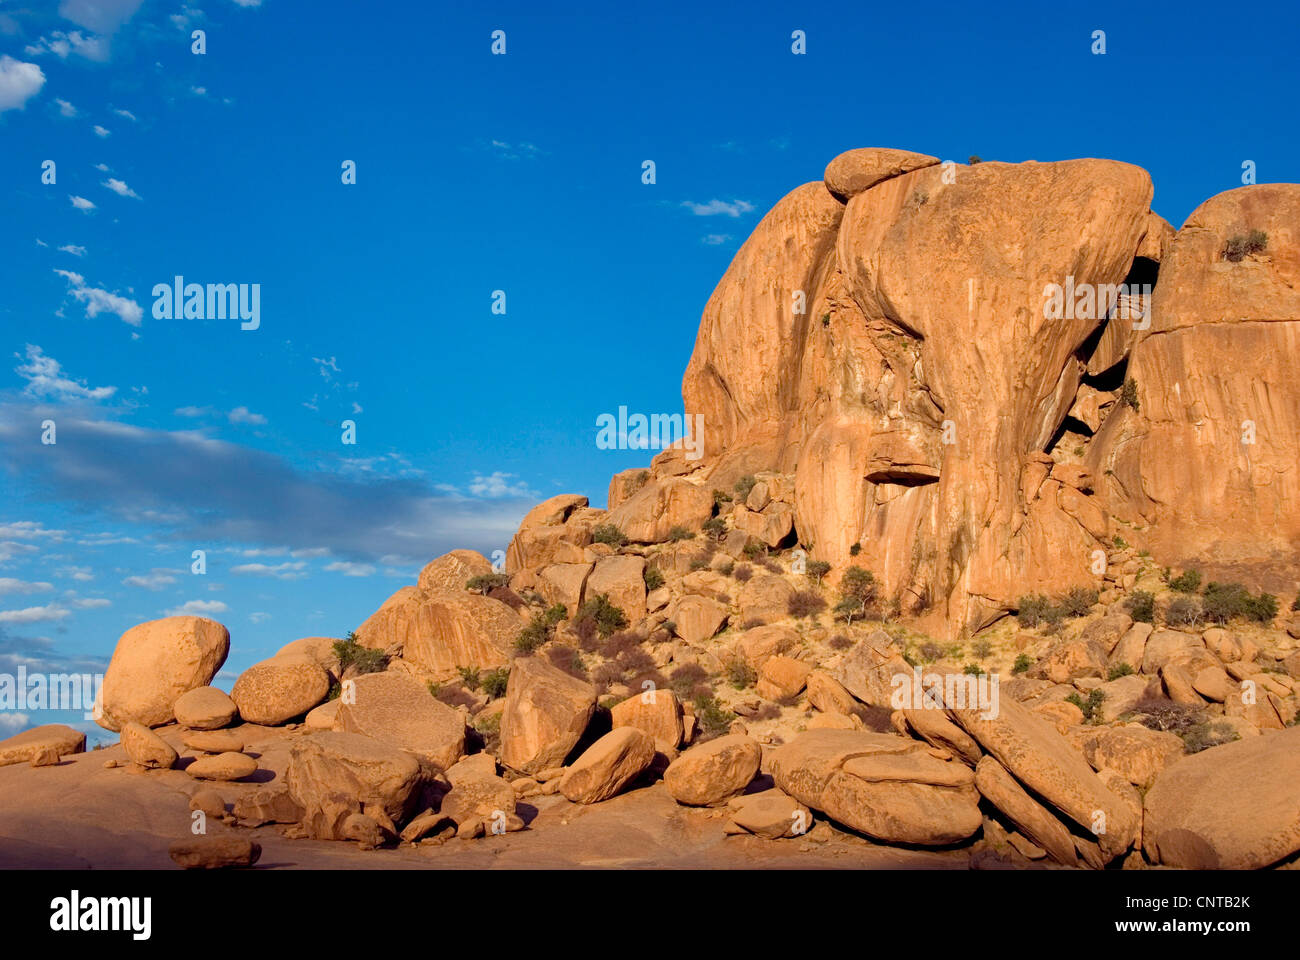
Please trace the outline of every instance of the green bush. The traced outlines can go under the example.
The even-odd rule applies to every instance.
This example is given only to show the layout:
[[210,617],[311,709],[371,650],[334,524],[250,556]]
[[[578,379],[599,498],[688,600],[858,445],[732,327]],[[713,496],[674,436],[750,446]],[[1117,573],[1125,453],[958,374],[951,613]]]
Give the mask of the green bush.
[[[1138,398],[1136,382],[1132,377],[1125,380],[1121,389],[1121,402],[1131,408],[1136,412],[1140,409],[1140,403]],[[1117,541],[1121,538],[1116,537]]]
[[858,616],[865,616],[868,608],[877,599],[877,584],[874,576],[870,571],[853,564],[844,573],[840,581],[839,587],[842,598],[841,605],[846,601],[852,601],[856,606]]
[[733,501],[732,496],[723,490],[715,489],[713,491],[713,499],[715,508],[723,503],[729,503]]
[[485,673],[482,678],[482,688],[484,693],[494,700],[506,694],[509,671],[509,667],[501,667]]
[[733,488],[739,500],[745,500],[757,482],[754,476],[750,475],[746,475],[736,482]]
[[963,669],[963,673],[968,675],[979,676],[983,675],[987,672],[979,665],[974,663],[967,663]]
[[479,688],[481,681],[480,670],[475,667],[463,666],[457,668],[458,672],[465,687],[472,691]]
[[1169,585],[1171,589],[1177,592],[1191,594],[1199,591],[1202,580],[1202,574],[1197,569],[1187,569],[1182,574],[1169,580]]
[[1132,619],[1138,622],[1153,623],[1155,611],[1154,597],[1150,592],[1143,590],[1135,590],[1126,601]]
[[388,664],[388,656],[382,651],[362,646],[355,639],[355,633],[350,632],[347,639],[336,641],[333,646],[333,653],[338,660],[340,674],[353,666],[355,674],[367,674],[384,671]]
[[656,565],[647,565],[644,571],[643,578],[647,591],[653,591],[662,587],[665,583],[665,579],[663,575]]
[[695,534],[682,525],[674,525],[668,532],[667,539],[671,542],[679,542],[694,538]]
[[1107,678],[1110,682],[1123,677],[1135,674],[1134,668],[1126,662],[1121,662],[1110,668]]
[[592,530],[592,540],[596,543],[603,543],[618,547],[625,546],[628,542],[627,538],[617,526],[609,523],[596,525]]
[[1018,601],[1016,617],[1020,626],[1027,629],[1037,627],[1047,616],[1052,607],[1051,601],[1043,594],[1021,596]]
[[486,595],[492,590],[507,586],[510,581],[509,575],[502,573],[493,573],[491,574],[479,575],[469,579],[466,584],[466,589]]
[[756,539],[750,538],[743,547],[742,552],[749,559],[753,560],[759,557],[766,555],[767,549],[765,545]]
[[1215,582],[1207,585],[1203,599],[1203,608],[1205,619],[1222,625],[1235,618],[1244,618],[1263,623],[1269,622],[1277,615],[1278,607],[1277,598],[1267,592],[1254,597],[1243,585],[1236,583],[1224,584]]
[[972,652],[979,660],[985,660],[991,656],[993,649],[991,641],[986,638],[981,638],[976,640],[972,644]]
[[606,594],[597,594],[584,602],[578,610],[577,620],[589,620],[593,622],[602,639],[627,626],[628,622],[623,611],[611,603]]
[[1017,657],[1012,668],[1013,674],[1021,674],[1027,672],[1034,662],[1028,654],[1020,653]]
[[1079,707],[1083,714],[1085,723],[1096,724],[1102,722],[1101,707],[1105,697],[1105,693],[1097,687],[1090,691],[1086,700],[1077,693],[1073,693],[1066,698],[1067,701]]
[[820,583],[826,574],[830,572],[831,566],[827,561],[811,561],[807,563],[805,570],[806,575],[814,579]]
[[709,696],[701,696],[694,699],[695,715],[699,721],[704,732],[710,736],[716,736],[724,734],[729,730],[731,724],[736,718],[735,714],[725,709],[716,698]]
[[726,535],[726,525],[724,521],[716,517],[712,517],[702,523],[702,531],[707,535],[716,540],[720,540]]
[[858,542],[856,542],[850,546],[850,556],[855,557],[859,555],[861,551],[861,544]]

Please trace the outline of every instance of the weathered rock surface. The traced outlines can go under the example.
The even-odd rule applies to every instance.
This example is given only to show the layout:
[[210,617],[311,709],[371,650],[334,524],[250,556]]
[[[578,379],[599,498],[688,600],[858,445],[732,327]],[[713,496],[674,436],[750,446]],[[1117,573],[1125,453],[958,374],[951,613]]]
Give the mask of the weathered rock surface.
[[572,802],[588,804],[603,801],[615,795],[650,766],[655,754],[655,741],[642,730],[629,726],[615,728],[592,744],[568,769],[559,782],[559,791]]
[[118,732],[124,722],[133,721],[152,727],[170,723],[174,718],[174,704],[181,695],[199,687],[207,686],[225,661],[229,648],[229,633],[223,625],[209,619],[191,616],[176,616],[142,623],[126,631],[119,640],[105,674],[96,713],[96,722],[107,729]]
[[754,778],[758,771],[762,753],[760,745],[748,736],[734,734],[715,739],[686,750],[669,765],[664,775],[665,786],[677,802],[693,806],[706,806],[716,804],[742,791]]
[[659,741],[674,749],[681,744],[683,735],[683,711],[680,701],[671,690],[653,689],[636,694],[610,708],[612,728],[632,727],[640,730],[648,735],[652,741]]
[[841,153],[829,163],[825,171],[824,180],[827,190],[841,202],[846,202],[856,195],[885,180],[920,168],[939,164],[938,158],[902,150],[883,148],[859,148]]
[[1160,773],[1146,795],[1144,804],[1143,847],[1150,862],[1191,869],[1256,869],[1270,866],[1300,849],[1300,752],[1300,727],[1230,743],[1185,758]]
[[261,856],[262,848],[257,842],[237,836],[222,836],[218,837],[192,837],[172,842],[167,853],[182,869],[217,869],[237,867],[249,867],[255,864]]
[[179,757],[176,751],[165,740],[143,724],[128,720],[122,727],[120,733],[121,743],[131,761],[141,767],[152,769],[170,769],[175,765]]
[[1128,808],[1106,788],[1080,752],[1045,721],[1011,698],[1001,697],[996,719],[972,710],[955,710],[950,712],[958,724],[1022,784],[1084,830],[1095,833],[1097,841],[1108,860],[1125,852],[1133,844],[1138,826]]
[[174,711],[177,722],[194,730],[214,730],[229,726],[238,715],[238,709],[232,699],[225,692],[210,686],[196,688],[180,696],[175,702]]
[[62,724],[47,724],[37,726],[0,741],[0,766],[30,762],[35,756],[52,750],[60,756],[85,752],[86,738],[84,733]]
[[218,754],[197,758],[186,767],[185,772],[194,779],[218,781],[234,781],[243,779],[256,773],[258,769],[257,761],[243,753],[233,752],[226,752]]
[[806,731],[773,752],[772,774],[777,786],[790,796],[871,837],[889,842],[937,845],[957,842],[974,834],[982,823],[972,770],[962,763],[937,759],[926,745],[890,735],[855,731],[822,729]]
[[425,686],[409,676],[392,672],[362,675],[351,681],[351,688],[340,699],[336,717],[338,728],[344,732],[361,734],[388,745],[400,748],[425,759],[441,770],[446,770],[462,757],[465,744],[465,721],[459,712],[434,698]]
[[500,723],[500,759],[503,764],[521,773],[532,774],[551,767],[561,765],[580,739],[595,709],[596,696],[594,687],[565,673],[536,657],[520,657],[513,662],[507,686],[506,704]]
[[356,630],[359,643],[377,649],[400,648],[402,657],[443,679],[454,677],[458,667],[496,668],[508,662],[511,645],[522,625],[520,618],[508,605],[494,598],[464,591],[455,592],[443,590],[428,592],[415,588],[402,588]]
[[350,814],[378,810],[392,823],[402,823],[412,811],[422,779],[419,761],[408,752],[355,733],[317,732],[300,737],[291,748],[285,779],[291,798],[303,811],[301,822],[306,834],[317,839],[344,839],[344,824]]
[[301,716],[324,700],[329,691],[330,677],[316,660],[304,655],[287,655],[262,661],[246,669],[235,682],[230,695],[245,722],[268,725],[277,725]]

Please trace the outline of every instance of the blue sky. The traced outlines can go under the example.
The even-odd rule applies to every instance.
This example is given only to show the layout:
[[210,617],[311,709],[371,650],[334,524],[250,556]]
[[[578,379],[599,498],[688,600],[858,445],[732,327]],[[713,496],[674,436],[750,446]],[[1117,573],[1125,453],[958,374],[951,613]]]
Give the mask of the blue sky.
[[[524,510],[554,492],[583,492],[602,506],[610,473],[647,462],[649,452],[598,450],[595,418],[614,411],[681,412],[680,383],[704,303],[743,239],[772,203],[852,146],[900,146],[948,159],[1049,160],[1095,155],[1138,163],[1153,174],[1156,210],[1177,226],[1206,197],[1241,184],[1242,161],[1254,161],[1259,182],[1300,180],[1295,91],[1300,88],[1295,5],[1126,4],[718,5],[581,6],[397,4],[271,0],[8,0],[0,3],[0,461],[0,668],[101,669],[123,629],[176,610],[207,613],[231,628],[232,652],[219,684],[292,639],[350,630],[437,553],[459,546],[502,550]],[[155,319],[151,289],[179,274],[194,283],[260,283],[260,328],[243,332],[237,320]],[[0,734],[58,717],[0,717]],[[190,574],[192,550],[207,550],[207,575]],[[340,443],[342,420],[356,422],[357,444]],[[56,422],[57,444],[40,443],[43,420]],[[506,31],[506,55],[490,54],[495,29]],[[807,54],[791,53],[793,30],[806,31]],[[491,313],[493,290],[506,291],[506,314]],[[341,183],[343,161],[356,162],[357,183]],[[191,53],[194,29],[205,31],[206,54]],[[1097,29],[1106,31],[1106,55],[1090,53]],[[656,183],[642,184],[642,161],[656,163]],[[43,161],[56,162],[56,183],[42,183]]]

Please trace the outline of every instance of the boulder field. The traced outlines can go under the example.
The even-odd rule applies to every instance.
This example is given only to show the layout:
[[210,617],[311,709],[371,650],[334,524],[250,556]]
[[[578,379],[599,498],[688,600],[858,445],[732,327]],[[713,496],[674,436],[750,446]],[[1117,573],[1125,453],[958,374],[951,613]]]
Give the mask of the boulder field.
[[37,726],[0,744],[0,865],[178,866],[189,869],[307,866],[836,866],[1292,869],[1300,862],[1300,733],[1296,729],[1300,652],[1300,383],[1287,366],[1300,350],[1300,185],[1257,185],[1211,197],[1177,231],[1151,210],[1152,181],[1140,167],[1104,160],[956,165],[906,150],[863,148],[834,157],[823,176],[780,199],[743,245],[706,305],[682,390],[696,437],[612,478],[605,510],[578,494],[555,495],[526,513],[498,568],[474,550],[437,557],[344,638],[293,638],[222,691],[211,686],[233,642],[225,626],[203,617],[171,617],[130,628],[115,647],[95,716],[121,742],[86,754],[83,735],[62,725]]

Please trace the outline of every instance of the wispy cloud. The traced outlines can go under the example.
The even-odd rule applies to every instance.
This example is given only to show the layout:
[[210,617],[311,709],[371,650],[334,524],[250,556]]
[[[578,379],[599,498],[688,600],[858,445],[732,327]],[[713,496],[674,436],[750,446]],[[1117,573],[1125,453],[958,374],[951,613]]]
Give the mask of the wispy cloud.
[[78,115],[78,111],[76,107],[67,100],[56,98],[55,102],[59,108],[60,115],[66,118],[73,118]]
[[0,611],[0,623],[22,624],[63,620],[70,615],[70,611],[56,604],[30,607],[24,609]]
[[715,246],[724,244],[732,240],[732,236],[728,234],[708,234],[701,238],[701,242],[707,245]]
[[721,215],[736,218],[754,210],[754,205],[745,200],[725,201],[716,198],[704,203],[699,203],[691,201],[683,201],[681,205],[690,210],[695,216],[712,216]]
[[84,257],[88,250],[83,246],[68,244],[58,247],[59,251],[68,253],[78,257]]
[[121,196],[139,199],[139,195],[122,180],[114,178],[110,178],[100,184],[106,188]]
[[231,568],[231,573],[238,575],[253,575],[269,577],[284,580],[292,580],[301,579],[307,576],[306,569],[307,565],[305,561],[287,561],[282,563],[273,565],[262,563],[252,563],[237,565]]
[[100,125],[96,124],[92,128],[95,134],[101,138],[108,138],[112,132]]
[[224,602],[197,599],[187,601],[180,605],[165,611],[167,616],[201,615],[223,613],[230,609]]
[[116,314],[121,320],[129,325],[137,327],[142,325],[143,309],[135,301],[103,289],[88,286],[83,276],[74,272],[57,269],[53,271],[69,283],[69,292],[74,298],[85,305],[87,318],[93,318],[102,313]]
[[84,212],[87,212],[96,209],[96,204],[89,200],[80,196],[70,195],[69,199],[73,207]]
[[77,381],[64,374],[61,364],[54,358],[44,354],[41,346],[28,344],[26,348],[26,361],[15,368],[15,372],[25,381],[24,393],[31,397],[61,402],[75,400],[97,401],[107,399],[115,394],[117,387],[109,386],[90,388],[84,380]]
[[154,569],[149,574],[141,575],[132,575],[122,580],[123,585],[156,591],[177,582],[177,578],[173,571],[165,569]]

